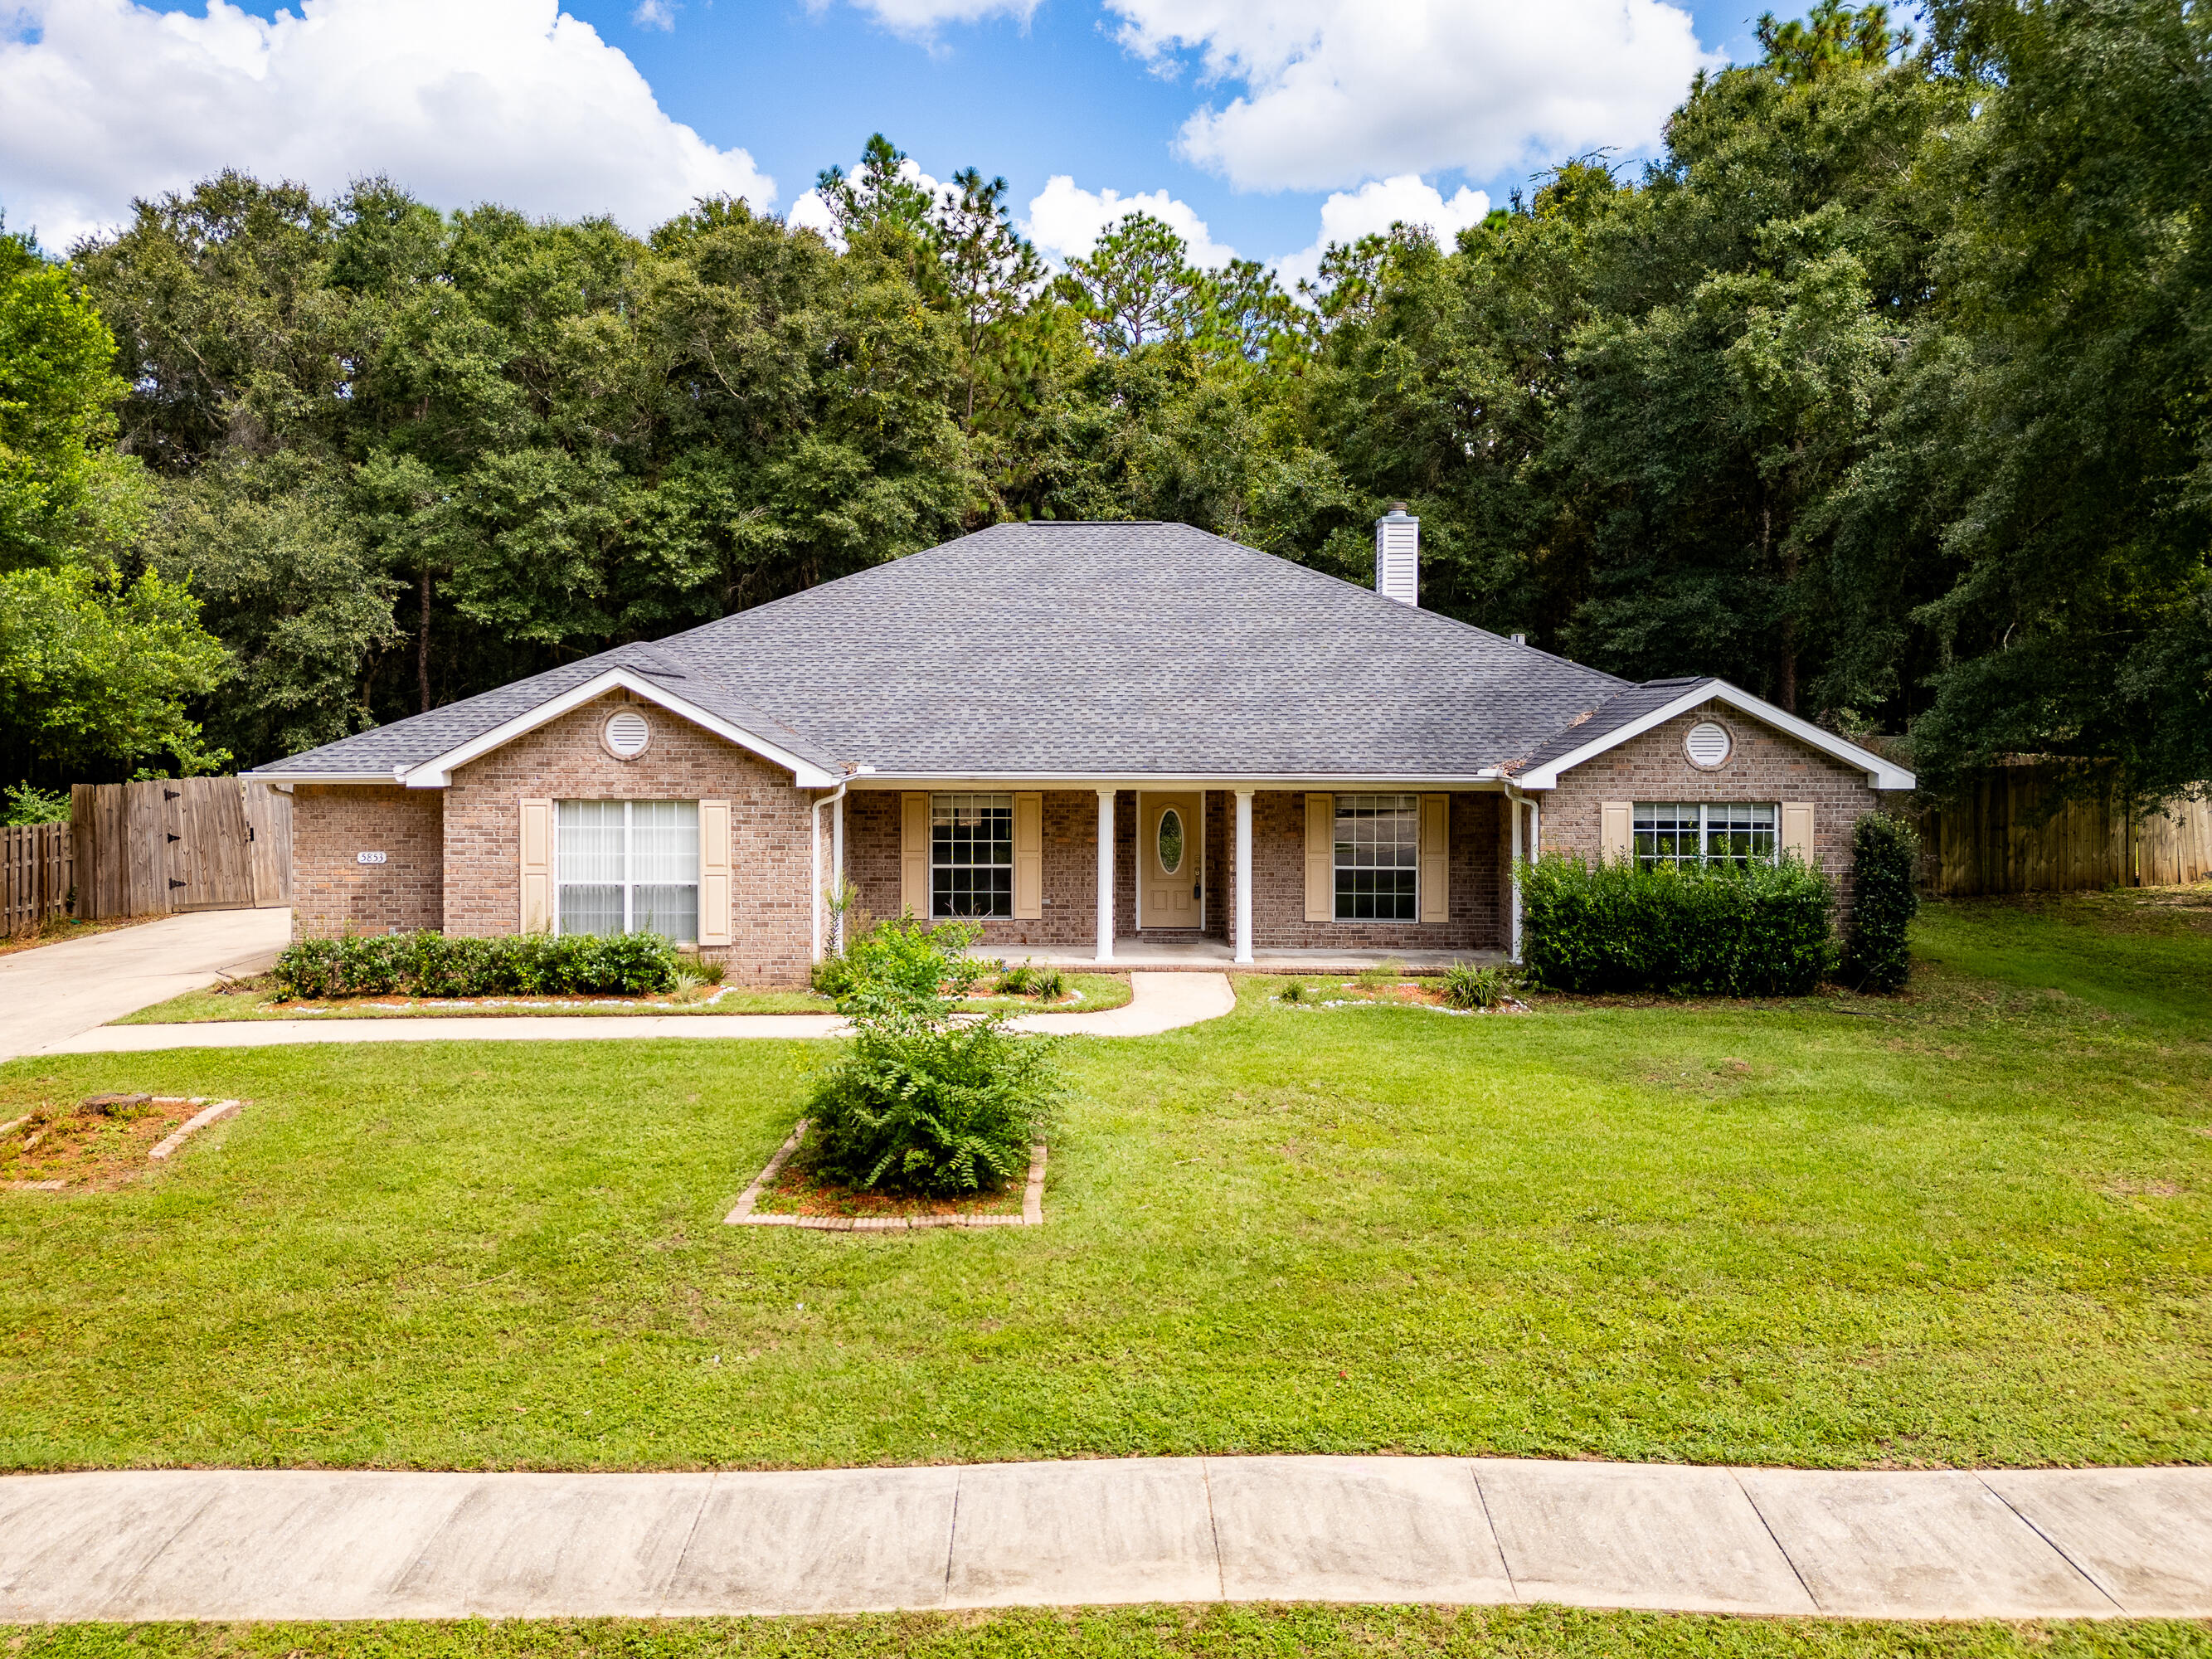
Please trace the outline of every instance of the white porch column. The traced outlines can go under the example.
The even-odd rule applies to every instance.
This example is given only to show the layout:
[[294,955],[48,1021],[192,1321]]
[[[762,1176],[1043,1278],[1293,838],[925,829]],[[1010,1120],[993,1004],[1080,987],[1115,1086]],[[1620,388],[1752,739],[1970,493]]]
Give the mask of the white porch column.
[[1114,960],[1115,883],[1115,791],[1108,787],[1097,790],[1099,805],[1098,818],[1097,921],[1096,960],[1103,963]]
[[1510,818],[1510,855],[1514,865],[1511,880],[1510,941],[1510,959],[1516,963],[1520,962],[1522,954],[1522,905],[1518,866],[1522,855],[1522,798],[1510,792],[1507,797]]
[[1252,912],[1252,816],[1254,792],[1248,789],[1236,791],[1235,843],[1235,865],[1236,877],[1234,961],[1241,964],[1254,962]]

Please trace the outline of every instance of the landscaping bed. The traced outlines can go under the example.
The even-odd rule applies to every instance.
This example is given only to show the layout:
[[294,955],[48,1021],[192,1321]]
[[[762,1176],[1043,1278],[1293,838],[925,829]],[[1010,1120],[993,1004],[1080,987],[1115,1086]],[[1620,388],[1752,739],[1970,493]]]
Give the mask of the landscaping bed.
[[[759,989],[726,986],[682,992],[605,995],[415,998],[394,994],[315,1000],[283,999],[264,975],[221,988],[191,992],[120,1018],[115,1024],[149,1024],[295,1018],[425,1018],[500,1016],[629,1016],[649,1015],[832,1013],[834,1000],[803,989]],[[1124,1006],[1130,999],[1130,981],[1126,975],[1079,974],[1068,975],[1068,992],[1055,1002],[1029,995],[981,995],[969,998],[962,1006],[974,1011],[1088,1012]]]
[[0,1066],[0,1097],[64,1099],[125,1090],[254,1101],[223,1133],[221,1153],[81,1200],[0,1202],[0,1465],[25,1468],[211,1465],[581,1469],[815,1467],[1140,1454],[1404,1451],[1852,1467],[2212,1463],[2212,908],[2172,895],[1930,904],[1916,927],[1919,969],[1899,997],[1533,999],[1530,1014],[1489,1023],[1385,1006],[1329,1018],[1273,1003],[1279,979],[1243,978],[1236,1014],[1154,1037],[1068,1043],[1046,1226],[905,1233],[896,1249],[831,1249],[800,1229],[725,1227],[734,1188],[768,1163],[846,1045],[798,1042],[465,1044],[221,1050],[27,1058]]
[[154,1169],[149,1155],[209,1103],[207,1099],[147,1094],[92,1095],[76,1099],[53,1091],[11,1088],[0,1092],[0,1190],[84,1192],[112,1191]]

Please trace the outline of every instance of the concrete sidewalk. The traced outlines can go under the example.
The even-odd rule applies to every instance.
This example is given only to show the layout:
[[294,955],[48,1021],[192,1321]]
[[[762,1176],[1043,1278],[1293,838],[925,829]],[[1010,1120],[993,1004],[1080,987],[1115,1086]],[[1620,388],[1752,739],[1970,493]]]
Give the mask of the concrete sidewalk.
[[124,1015],[214,982],[220,971],[248,964],[265,968],[267,957],[289,942],[291,922],[288,908],[203,912],[174,916],[0,957],[0,1061],[35,1052],[60,1052],[52,1046]]
[[[844,1020],[831,1014],[702,1015],[442,1017],[337,1019],[324,1018],[96,1027],[53,1042],[35,1052],[52,1054],[138,1053],[191,1048],[249,1048],[307,1043],[578,1041],[581,1040],[823,1038],[843,1034]],[[1115,1010],[1024,1015],[1011,1022],[1019,1030],[1067,1035],[1135,1036],[1155,1034],[1225,1015],[1235,1007],[1235,995],[1225,975],[1201,973],[1133,973],[1131,1003]]]
[[1125,1460],[785,1473],[568,1475],[234,1471],[86,1473],[0,1478],[0,1620],[27,1621],[684,1615],[1234,1600],[1570,1604],[1747,1613],[1915,1618],[2212,1615],[2212,1469],[1850,1473],[1443,1458],[1259,1457]]

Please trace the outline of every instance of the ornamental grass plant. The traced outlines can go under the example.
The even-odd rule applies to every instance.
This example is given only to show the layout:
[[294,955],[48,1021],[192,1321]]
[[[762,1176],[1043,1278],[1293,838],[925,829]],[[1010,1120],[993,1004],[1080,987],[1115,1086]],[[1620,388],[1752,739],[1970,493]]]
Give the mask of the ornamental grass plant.
[[817,1085],[811,1101],[808,1165],[818,1175],[857,1188],[946,1198],[994,1190],[1026,1175],[1030,1152],[1063,1091],[1054,1040],[1010,1030],[1002,1014],[963,1014],[946,985],[965,986],[969,968],[963,957],[981,932],[968,923],[946,922],[932,928],[908,915],[877,923],[847,951],[848,985],[837,1006],[854,1027],[854,1048]]
[[1560,854],[1517,866],[1523,904],[1523,963],[1529,979],[1553,990],[1587,993],[1650,991],[1740,996],[1808,994],[1836,968],[1833,884],[1825,873],[1788,854],[1778,861],[1642,867],[1626,860],[1591,864]]

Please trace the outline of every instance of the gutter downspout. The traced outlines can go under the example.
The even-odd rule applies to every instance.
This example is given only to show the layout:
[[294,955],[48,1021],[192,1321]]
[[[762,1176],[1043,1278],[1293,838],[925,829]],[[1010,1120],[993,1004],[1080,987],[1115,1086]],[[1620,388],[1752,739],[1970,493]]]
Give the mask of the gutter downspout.
[[[823,959],[824,935],[824,908],[822,861],[822,809],[834,802],[842,803],[848,786],[842,782],[832,792],[817,797],[813,805],[813,832],[811,842],[813,902],[811,906],[811,960],[818,963]],[[833,860],[841,893],[842,868],[842,811],[841,804],[835,824],[836,844]],[[840,917],[839,943],[842,947],[842,921]]]

